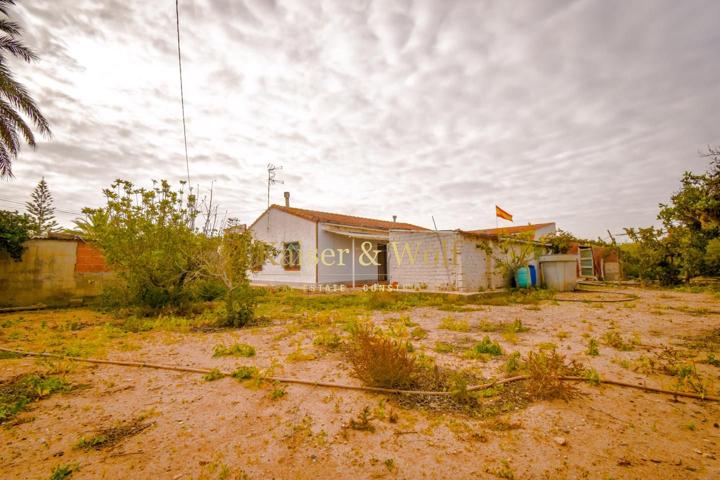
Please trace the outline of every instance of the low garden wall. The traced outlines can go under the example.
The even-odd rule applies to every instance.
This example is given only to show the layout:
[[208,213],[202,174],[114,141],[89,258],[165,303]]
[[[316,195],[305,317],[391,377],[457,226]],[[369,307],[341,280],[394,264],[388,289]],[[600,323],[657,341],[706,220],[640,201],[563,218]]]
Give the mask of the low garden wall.
[[41,303],[54,306],[67,305],[73,300],[96,296],[102,292],[103,285],[112,278],[112,274],[108,269],[101,254],[97,249],[76,237],[70,238],[45,238],[28,240],[25,244],[26,248],[20,261],[14,261],[4,252],[0,252],[0,307],[11,307],[26,306]]

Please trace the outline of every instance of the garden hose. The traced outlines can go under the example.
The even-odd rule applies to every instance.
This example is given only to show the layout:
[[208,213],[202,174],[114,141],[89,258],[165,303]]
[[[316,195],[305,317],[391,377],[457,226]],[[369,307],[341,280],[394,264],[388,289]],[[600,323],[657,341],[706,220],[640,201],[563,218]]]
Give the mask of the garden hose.
[[[217,369],[198,368],[140,362],[83,358],[44,352],[33,352],[0,347],[0,351],[21,356],[30,356],[52,358],[98,364],[157,369],[202,374],[216,373]],[[263,376],[262,381],[290,384],[296,384],[321,387],[391,394],[438,396],[449,396],[454,394],[450,391],[430,391],[395,389],[379,387],[352,385],[270,376]],[[592,382],[597,383],[637,389],[648,392],[659,393],[700,400],[720,402],[720,397],[687,392],[683,392],[652,387],[613,380],[599,379]],[[527,380],[531,377],[524,375],[520,375],[478,385],[468,387],[467,391],[476,391],[488,389],[494,386]],[[588,378],[577,376],[560,376],[558,380],[576,382],[589,382]],[[219,371],[223,376],[231,376],[232,372]]]

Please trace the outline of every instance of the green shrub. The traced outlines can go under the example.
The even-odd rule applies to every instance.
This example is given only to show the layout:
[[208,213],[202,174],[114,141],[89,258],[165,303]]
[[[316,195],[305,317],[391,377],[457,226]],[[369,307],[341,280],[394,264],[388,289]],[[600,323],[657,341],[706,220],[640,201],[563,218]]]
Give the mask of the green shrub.
[[599,354],[599,345],[596,339],[591,337],[588,343],[588,347],[587,354],[591,356],[598,356]]
[[342,341],[341,337],[337,334],[329,331],[322,331],[317,334],[313,340],[313,344],[330,350],[334,350],[338,349],[342,345]]
[[254,290],[248,284],[240,287],[227,291],[225,297],[225,310],[221,315],[218,321],[218,326],[225,327],[242,328],[254,319],[254,314],[257,303],[257,297]]
[[227,346],[220,344],[215,346],[213,350],[213,357],[235,356],[246,357],[253,357],[256,353],[255,349],[253,346],[243,343],[237,343]]
[[32,226],[32,219],[26,214],[21,214],[4,210],[0,210],[0,252],[4,251],[15,261],[20,261],[25,248],[24,244],[29,238],[29,232]]
[[209,382],[221,379],[225,377],[225,376],[219,369],[215,368],[203,376],[204,380]]
[[468,321],[464,319],[456,319],[451,316],[447,316],[442,319],[440,323],[438,328],[453,331],[463,332],[467,332],[471,329]]
[[495,356],[502,355],[503,352],[501,346],[496,342],[491,340],[489,336],[485,336],[481,341],[477,343],[470,349],[465,352],[465,356],[468,358],[483,358],[484,355],[490,355]]
[[245,380],[258,377],[259,376],[259,372],[257,368],[252,366],[240,366],[230,375],[234,378],[238,380]]

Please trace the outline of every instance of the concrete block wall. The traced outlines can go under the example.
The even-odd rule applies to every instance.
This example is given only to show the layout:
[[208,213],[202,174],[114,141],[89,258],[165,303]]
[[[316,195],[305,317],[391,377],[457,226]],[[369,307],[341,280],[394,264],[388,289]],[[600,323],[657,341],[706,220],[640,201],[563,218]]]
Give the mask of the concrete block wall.
[[[67,304],[71,299],[96,296],[101,294],[104,283],[112,278],[112,273],[108,272],[100,253],[90,246],[79,240],[33,239],[25,243],[26,248],[20,262],[13,261],[5,252],[0,253],[0,307],[24,306],[40,303],[55,305]],[[78,269],[78,249],[85,259]]]

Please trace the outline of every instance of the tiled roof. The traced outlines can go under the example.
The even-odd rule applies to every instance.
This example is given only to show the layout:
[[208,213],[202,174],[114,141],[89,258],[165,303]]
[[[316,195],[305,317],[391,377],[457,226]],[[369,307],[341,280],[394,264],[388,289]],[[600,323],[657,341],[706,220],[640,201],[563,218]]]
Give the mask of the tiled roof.
[[511,235],[513,234],[529,232],[534,232],[540,229],[553,225],[553,223],[541,223],[537,224],[531,224],[518,226],[484,229],[472,230],[468,233],[500,234]]
[[386,230],[394,229],[399,230],[423,231],[428,229],[413,224],[375,219],[348,215],[289,207],[274,204],[269,207],[315,222],[323,222],[341,225],[368,228]]

